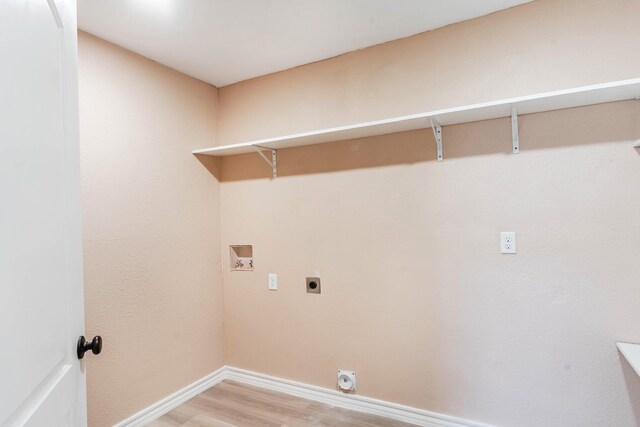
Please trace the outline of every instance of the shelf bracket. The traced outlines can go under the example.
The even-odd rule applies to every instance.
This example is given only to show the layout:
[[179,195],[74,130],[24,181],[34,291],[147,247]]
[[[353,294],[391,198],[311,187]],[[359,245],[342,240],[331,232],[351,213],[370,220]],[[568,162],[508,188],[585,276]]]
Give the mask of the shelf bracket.
[[442,144],[443,140],[442,135],[442,128],[439,122],[435,119],[431,117],[431,125],[436,143],[437,153],[437,161],[443,161],[443,149]]
[[[268,165],[272,167],[272,174],[273,178],[277,177],[277,150],[259,146],[260,145],[253,145],[253,147],[256,151],[265,161]],[[268,158],[262,151],[271,151],[271,159]]]
[[511,107],[511,116],[512,138],[512,147],[513,153],[519,153],[519,134],[518,119],[517,108],[514,104]]

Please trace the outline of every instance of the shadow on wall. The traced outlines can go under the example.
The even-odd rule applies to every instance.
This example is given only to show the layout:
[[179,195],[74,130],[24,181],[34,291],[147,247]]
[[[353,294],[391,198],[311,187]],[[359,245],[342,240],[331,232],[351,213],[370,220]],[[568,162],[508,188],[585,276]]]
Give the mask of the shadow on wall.
[[[341,171],[353,169],[369,168],[436,161],[435,142],[431,128],[394,134],[278,150],[278,177]],[[640,101],[624,101],[612,103],[520,116],[519,123],[521,151],[545,149],[630,140],[640,138]],[[443,127],[444,145],[444,161],[457,158],[494,154],[511,154],[512,149],[510,117]],[[211,161],[209,156],[198,155],[199,160],[221,181],[232,181],[271,178],[271,169],[259,155],[252,153],[221,158],[220,164]],[[572,137],[566,138],[568,132]]]
[[221,180],[221,159],[217,157],[202,155],[197,155],[195,156],[206,169],[219,181]]

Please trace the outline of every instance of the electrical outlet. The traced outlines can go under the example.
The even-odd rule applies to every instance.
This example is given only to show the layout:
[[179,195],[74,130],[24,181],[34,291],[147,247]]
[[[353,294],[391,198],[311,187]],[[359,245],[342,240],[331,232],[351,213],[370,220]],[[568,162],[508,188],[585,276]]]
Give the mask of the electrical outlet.
[[513,254],[517,253],[516,238],[516,232],[500,232],[501,253],[506,254]]
[[277,280],[277,274],[273,273],[270,273],[268,276],[268,286],[269,290],[276,290],[278,289]]

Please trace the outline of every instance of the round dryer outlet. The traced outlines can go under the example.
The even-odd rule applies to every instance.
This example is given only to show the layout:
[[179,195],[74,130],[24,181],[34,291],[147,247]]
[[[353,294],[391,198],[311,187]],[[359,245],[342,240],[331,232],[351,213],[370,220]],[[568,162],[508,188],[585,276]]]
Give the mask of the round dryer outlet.
[[356,381],[355,372],[346,370],[338,370],[338,386],[341,390],[348,391],[355,391],[356,385]]

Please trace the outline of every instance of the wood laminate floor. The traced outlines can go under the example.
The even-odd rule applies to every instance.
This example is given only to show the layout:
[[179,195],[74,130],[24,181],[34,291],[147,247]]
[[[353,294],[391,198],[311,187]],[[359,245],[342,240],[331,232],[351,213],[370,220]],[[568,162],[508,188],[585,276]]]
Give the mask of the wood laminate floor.
[[251,427],[256,426],[263,427],[334,426],[373,427],[407,427],[413,425],[390,419],[335,407],[321,403],[232,381],[226,380],[198,395],[151,423],[149,427],[227,427],[234,426]]

